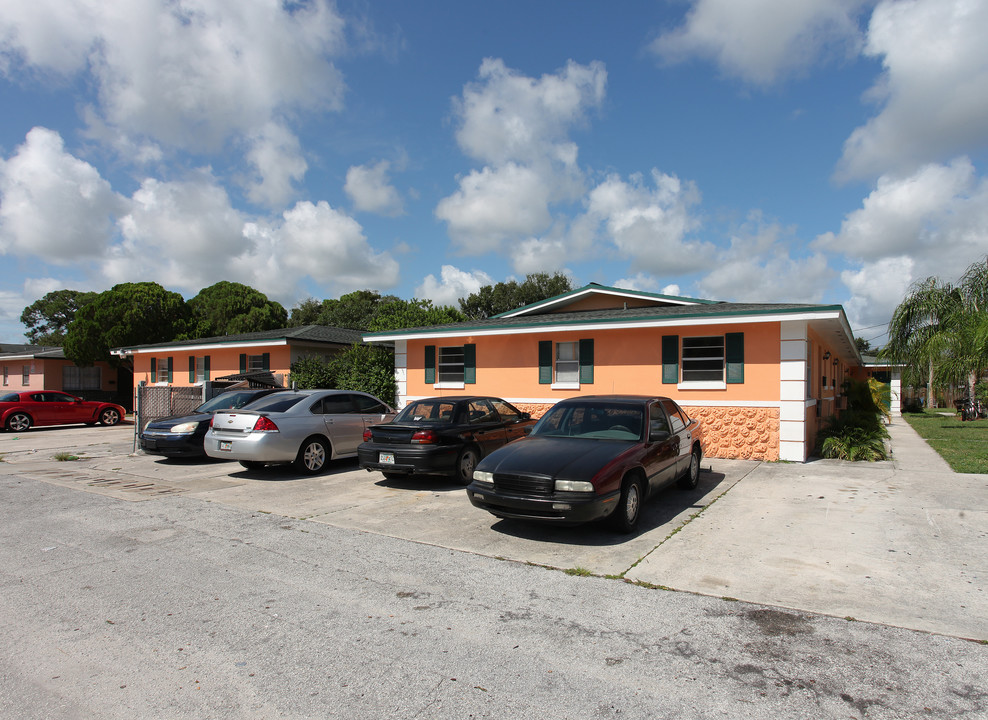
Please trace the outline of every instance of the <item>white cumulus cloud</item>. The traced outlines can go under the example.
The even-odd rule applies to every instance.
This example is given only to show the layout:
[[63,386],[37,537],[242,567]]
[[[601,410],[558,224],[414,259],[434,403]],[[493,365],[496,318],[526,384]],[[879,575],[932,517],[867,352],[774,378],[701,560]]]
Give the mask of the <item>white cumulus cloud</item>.
[[350,167],[347,172],[344,189],[357,211],[374,213],[390,216],[397,216],[403,214],[403,203],[400,194],[390,181],[391,163],[385,159],[370,166],[362,165]]
[[700,0],[693,0],[683,27],[661,34],[649,47],[666,62],[679,62],[695,57],[713,60],[724,73],[758,85],[769,85],[803,70],[819,59],[837,51],[846,56],[855,51],[861,40],[856,17],[866,0]]
[[652,169],[650,185],[642,174],[634,174],[626,180],[611,174],[588,194],[586,217],[577,222],[586,222],[597,227],[605,242],[611,244],[624,257],[630,258],[636,267],[661,277],[702,269],[708,262],[713,247],[707,243],[689,239],[689,233],[700,225],[691,209],[700,201],[700,194],[693,183],[681,181],[678,177]]
[[868,30],[866,54],[883,60],[884,73],[869,94],[881,104],[881,111],[866,124],[856,129],[846,141],[838,172],[841,178],[872,177],[882,174],[908,172],[925,163],[945,160],[988,142],[988,60],[988,43],[985,39],[985,30],[988,26],[988,3],[978,0],[911,0],[907,2],[883,0],[874,10]]
[[928,275],[943,274],[948,277],[959,275],[968,264],[979,256],[988,253],[988,180],[978,176],[969,158],[959,158],[947,165],[930,164],[906,176],[882,176],[877,182],[875,190],[865,198],[862,207],[846,215],[839,232],[823,234],[815,241],[818,248],[840,252],[853,259],[867,262],[907,255],[929,270]]
[[434,304],[451,306],[455,308],[459,307],[458,298],[464,298],[479,291],[481,287],[495,284],[494,280],[486,272],[478,270],[470,271],[463,271],[451,265],[443,265],[439,280],[432,273],[426,276],[422,284],[417,287],[415,292],[416,297],[432,300]]
[[70,264],[82,259],[100,256],[110,243],[116,216],[126,211],[127,201],[112,190],[110,185],[93,166],[66,152],[61,136],[52,130],[36,127],[29,132],[25,141],[8,160],[0,160],[0,254],[37,255],[54,264]]

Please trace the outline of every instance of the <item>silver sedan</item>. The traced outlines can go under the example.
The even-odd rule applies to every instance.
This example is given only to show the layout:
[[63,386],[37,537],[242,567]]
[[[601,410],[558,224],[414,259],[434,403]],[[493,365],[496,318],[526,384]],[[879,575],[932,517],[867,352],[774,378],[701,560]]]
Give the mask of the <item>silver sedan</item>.
[[207,455],[215,458],[237,460],[246,468],[252,469],[275,463],[292,463],[301,472],[312,474],[322,471],[329,460],[356,456],[365,429],[368,425],[391,421],[396,411],[376,397],[363,392],[340,390],[301,390],[275,393],[257,400],[238,410],[216,413],[203,443]]

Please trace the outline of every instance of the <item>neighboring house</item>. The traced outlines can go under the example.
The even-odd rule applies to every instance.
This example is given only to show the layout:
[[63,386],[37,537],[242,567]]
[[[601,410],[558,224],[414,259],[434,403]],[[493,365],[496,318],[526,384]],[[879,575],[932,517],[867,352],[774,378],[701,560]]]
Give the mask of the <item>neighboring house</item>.
[[122,372],[103,361],[97,362],[91,367],[79,367],[65,357],[61,347],[29,345],[0,344],[0,391],[45,390],[62,391],[91,400],[108,400],[129,406],[130,384],[129,372]]
[[394,343],[399,407],[419,397],[467,392],[500,396],[538,417],[559,400],[577,395],[621,393],[670,396],[702,422],[705,454],[713,457],[805,461],[812,451],[820,420],[840,411],[840,384],[863,364],[841,305],[723,303],[592,285],[485,320],[365,334],[366,342]]
[[286,385],[292,363],[303,357],[316,356],[327,360],[354,344],[361,342],[361,331],[315,325],[296,327],[234,335],[122,347],[111,350],[112,355],[132,358],[135,383],[143,382],[150,385],[167,385],[179,387],[198,386],[231,376],[243,376],[262,371],[269,371],[278,385]]
[[893,416],[901,413],[901,397],[902,393],[901,380],[902,365],[895,365],[885,360],[881,360],[875,356],[865,355],[862,359],[862,365],[854,370],[851,376],[857,379],[866,381],[872,378],[890,385],[890,411]]

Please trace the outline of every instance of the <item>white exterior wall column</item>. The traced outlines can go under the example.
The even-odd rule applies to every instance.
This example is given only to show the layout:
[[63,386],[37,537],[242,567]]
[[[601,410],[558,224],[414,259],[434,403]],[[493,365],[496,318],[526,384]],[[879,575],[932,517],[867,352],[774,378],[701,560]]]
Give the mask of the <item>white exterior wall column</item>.
[[403,409],[407,401],[407,340],[396,340],[394,343],[394,376],[397,389],[396,392],[396,403],[397,409]]
[[891,375],[891,389],[890,412],[893,416],[901,414],[901,371],[893,369]]
[[781,326],[780,369],[780,460],[786,461],[805,462],[808,457],[807,429],[806,425],[807,389],[808,323],[804,321],[783,321]]

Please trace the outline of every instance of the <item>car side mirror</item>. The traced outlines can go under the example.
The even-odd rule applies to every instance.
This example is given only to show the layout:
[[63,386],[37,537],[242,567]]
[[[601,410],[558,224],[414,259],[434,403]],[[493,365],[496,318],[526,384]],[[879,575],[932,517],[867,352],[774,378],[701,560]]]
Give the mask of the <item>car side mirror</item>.
[[521,419],[524,420],[529,420],[532,418],[531,417],[530,413],[526,412],[522,412],[521,415]]
[[670,432],[666,430],[653,430],[649,436],[649,442],[660,442],[665,440],[670,437]]
[[523,428],[522,427],[523,433],[528,436],[531,432],[534,426],[527,426]]

